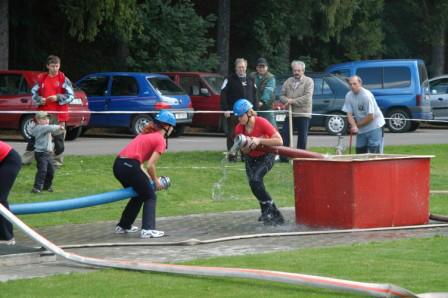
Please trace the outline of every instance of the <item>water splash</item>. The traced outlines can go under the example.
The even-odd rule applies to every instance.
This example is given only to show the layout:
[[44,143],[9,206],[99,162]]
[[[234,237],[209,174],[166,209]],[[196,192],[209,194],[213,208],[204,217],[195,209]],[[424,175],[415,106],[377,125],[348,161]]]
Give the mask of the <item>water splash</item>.
[[221,162],[222,177],[216,182],[213,184],[212,191],[212,200],[238,199],[239,197],[233,194],[228,194],[226,191],[226,186],[225,188],[226,181],[228,178],[227,156],[227,151],[223,154],[225,155]]

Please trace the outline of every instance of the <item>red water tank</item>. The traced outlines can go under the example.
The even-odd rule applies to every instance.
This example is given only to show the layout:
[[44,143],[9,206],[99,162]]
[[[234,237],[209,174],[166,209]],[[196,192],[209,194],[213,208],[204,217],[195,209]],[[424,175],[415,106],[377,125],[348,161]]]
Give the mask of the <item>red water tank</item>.
[[366,154],[364,155],[355,155],[335,156],[324,159],[295,159],[293,162],[296,222],[304,225],[340,228],[367,228],[425,224],[429,221],[430,163],[430,156],[377,155]]

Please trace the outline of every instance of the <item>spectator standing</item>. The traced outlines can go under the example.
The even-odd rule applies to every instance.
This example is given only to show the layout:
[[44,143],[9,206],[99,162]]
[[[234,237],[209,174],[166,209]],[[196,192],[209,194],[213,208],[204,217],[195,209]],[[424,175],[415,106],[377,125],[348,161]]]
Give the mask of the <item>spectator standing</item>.
[[258,104],[257,110],[260,111],[260,116],[264,118],[270,122],[274,127],[277,127],[275,118],[275,114],[271,111],[272,109],[272,105],[275,99],[275,92],[274,94],[276,83],[275,76],[269,72],[268,68],[268,61],[264,58],[260,58],[257,60],[256,71],[253,75],[255,79],[256,91],[256,101]]
[[[11,146],[4,142],[0,141],[0,202],[3,206],[9,210],[8,196],[13,185],[20,170],[21,166],[21,157]],[[13,231],[13,227],[11,223],[0,214],[0,244],[13,245],[15,244],[15,241]]]
[[36,161],[37,173],[36,173],[34,185],[31,191],[33,193],[40,193],[44,190],[51,192],[53,192],[52,184],[55,171],[52,159],[52,156],[54,149],[53,139],[58,135],[63,135],[65,130],[63,125],[50,125],[49,122],[50,122],[48,113],[44,111],[40,111],[35,114],[35,119],[37,123],[35,127],[32,129],[31,134],[34,138],[35,142],[34,147],[34,154]]
[[239,122],[235,128],[235,135],[243,134],[248,137],[250,141],[241,150],[245,156],[244,160],[245,162],[246,173],[251,190],[259,202],[261,210],[261,215],[258,219],[266,225],[284,224],[284,220],[283,216],[277,208],[272,198],[266,189],[263,181],[264,177],[272,168],[274,164],[275,158],[274,154],[256,150],[257,145],[279,146],[283,144],[281,136],[274,126],[271,125],[266,119],[259,117],[253,109],[253,105],[246,99],[240,99],[234,104],[233,111]]
[[[48,72],[39,75],[36,83],[31,90],[33,100],[38,106],[39,110],[51,112],[58,112],[53,115],[52,124],[58,124],[65,127],[66,122],[69,118],[68,109],[68,105],[74,98],[74,93],[71,81],[66,77],[64,73],[60,71],[61,61],[59,57],[54,55],[48,56],[46,65]],[[63,153],[65,149],[64,141],[65,137],[65,133],[55,136],[54,141],[55,146],[54,159],[55,166],[63,166]],[[28,164],[32,162],[32,152],[34,149],[34,141],[32,138],[28,143],[26,151],[23,156],[23,163]]]
[[[297,148],[305,150],[307,146],[307,139],[312,110],[312,98],[314,90],[314,81],[305,75],[305,63],[301,61],[296,60],[291,62],[291,66],[293,76],[287,79],[282,86],[280,100],[287,108],[292,107],[292,122],[293,130],[298,130],[298,135]],[[282,129],[281,133],[285,146],[288,146],[292,140],[290,140],[289,124],[289,118],[287,117]],[[287,161],[287,158],[281,157],[281,161]]]
[[[223,110],[226,123],[227,147],[228,152],[233,145],[234,135],[234,128],[237,123],[237,118],[229,112],[233,109],[234,103],[239,99],[244,98],[250,101],[255,106],[257,106],[255,99],[255,84],[252,78],[246,74],[247,68],[247,60],[243,58],[237,58],[235,61],[235,73],[231,74],[225,79],[221,88],[221,109]],[[228,160],[232,162],[237,160],[236,154],[228,154]]]
[[350,125],[350,133],[357,134],[356,143],[356,154],[367,153],[383,153],[384,139],[384,128],[385,122],[384,117],[372,93],[368,90],[362,87],[362,79],[356,75],[349,78],[349,83],[351,91],[348,92],[345,98],[345,102],[342,110],[347,113],[348,121]]

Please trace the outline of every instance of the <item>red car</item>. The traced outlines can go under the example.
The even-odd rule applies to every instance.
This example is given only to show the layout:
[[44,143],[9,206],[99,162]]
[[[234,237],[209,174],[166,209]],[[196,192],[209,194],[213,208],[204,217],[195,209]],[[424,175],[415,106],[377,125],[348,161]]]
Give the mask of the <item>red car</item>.
[[[190,96],[195,113],[193,117],[192,126],[209,128],[218,131],[222,131],[222,123],[223,125],[220,101],[220,92],[224,79],[224,77],[216,73],[194,72],[164,72],[164,74],[170,77],[175,83],[183,88],[187,93]],[[212,111],[203,113],[202,111]]]
[[[35,83],[40,72],[34,71],[8,70],[0,70],[0,129],[19,129],[24,139],[29,139],[31,130],[34,126],[34,114],[38,107],[32,101],[31,89]],[[87,125],[90,119],[90,113],[88,107],[88,102],[85,94],[82,90],[75,89],[75,98],[69,105],[69,119],[67,122],[67,131],[66,140],[75,140],[81,133],[83,127]]]

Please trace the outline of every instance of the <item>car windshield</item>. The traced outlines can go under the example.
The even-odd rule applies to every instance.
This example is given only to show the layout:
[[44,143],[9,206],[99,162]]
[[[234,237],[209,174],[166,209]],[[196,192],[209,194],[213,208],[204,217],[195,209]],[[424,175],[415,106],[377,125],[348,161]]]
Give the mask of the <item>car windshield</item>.
[[215,93],[220,93],[220,92],[224,79],[222,76],[207,76],[203,79],[208,83]]
[[162,77],[153,77],[151,78],[147,78],[147,79],[152,86],[162,95],[167,95],[165,96],[174,95],[184,95],[185,91],[178,86],[168,78]]

